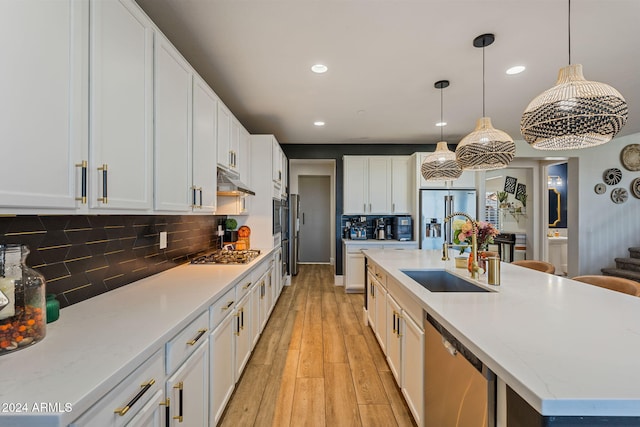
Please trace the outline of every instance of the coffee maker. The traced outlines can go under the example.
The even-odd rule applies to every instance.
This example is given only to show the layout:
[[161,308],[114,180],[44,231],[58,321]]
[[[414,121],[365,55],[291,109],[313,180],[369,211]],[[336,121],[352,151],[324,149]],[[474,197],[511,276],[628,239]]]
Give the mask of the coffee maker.
[[412,218],[409,216],[399,216],[394,218],[394,235],[397,240],[402,241],[407,241],[412,240]]
[[385,240],[386,224],[385,218],[377,218],[375,221],[375,228],[374,235],[375,233],[375,238],[379,240]]

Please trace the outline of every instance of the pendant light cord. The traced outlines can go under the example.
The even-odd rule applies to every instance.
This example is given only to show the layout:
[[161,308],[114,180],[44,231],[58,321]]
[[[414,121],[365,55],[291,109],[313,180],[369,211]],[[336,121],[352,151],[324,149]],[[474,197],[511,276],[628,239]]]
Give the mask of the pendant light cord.
[[571,14],[571,0],[568,0],[568,47],[569,65],[571,65]]
[[440,125],[441,131],[441,136],[440,141],[443,141],[443,129],[444,127],[443,122],[444,124],[443,115],[443,89],[441,86],[440,90],[441,100],[441,121],[440,119],[441,127]]
[[482,96],[483,100],[482,109],[482,117],[486,117],[485,114],[485,45],[485,41],[483,41],[483,45],[482,49],[483,57],[482,65],[483,71],[482,70],[483,75],[482,86],[482,91],[483,95]]

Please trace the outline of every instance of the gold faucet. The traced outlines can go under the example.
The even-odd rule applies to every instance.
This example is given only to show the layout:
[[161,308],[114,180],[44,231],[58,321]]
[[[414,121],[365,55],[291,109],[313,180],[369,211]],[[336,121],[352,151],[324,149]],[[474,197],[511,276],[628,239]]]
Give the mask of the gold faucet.
[[[474,280],[479,278],[478,252],[477,247],[477,242],[478,226],[477,221],[467,214],[462,212],[454,212],[444,218],[444,223],[448,222],[452,218],[456,216],[462,216],[468,219],[472,225],[472,232],[471,255],[473,259],[471,270],[471,276]],[[444,241],[442,249],[442,260],[448,260],[448,247],[467,247],[470,245],[460,245],[448,244]]]

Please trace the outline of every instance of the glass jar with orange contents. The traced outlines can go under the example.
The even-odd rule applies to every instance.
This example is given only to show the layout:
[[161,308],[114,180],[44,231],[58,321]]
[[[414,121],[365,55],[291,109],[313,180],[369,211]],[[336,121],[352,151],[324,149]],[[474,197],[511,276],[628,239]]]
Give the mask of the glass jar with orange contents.
[[26,245],[12,244],[0,244],[0,355],[26,347],[43,339],[46,333],[46,312],[45,281],[43,276],[26,265],[26,260],[29,250]]

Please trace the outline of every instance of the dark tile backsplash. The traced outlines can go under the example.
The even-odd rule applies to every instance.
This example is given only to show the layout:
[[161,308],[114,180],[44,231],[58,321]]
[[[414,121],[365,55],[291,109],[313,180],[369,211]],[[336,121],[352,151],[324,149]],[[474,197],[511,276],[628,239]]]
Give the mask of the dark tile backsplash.
[[[0,216],[0,243],[17,243],[29,245],[30,253],[26,262],[46,277],[46,293],[56,294],[62,308],[187,262],[194,255],[215,248],[217,224],[227,217],[207,215],[20,215],[16,216]],[[158,249],[160,231],[167,231],[168,249]]]

